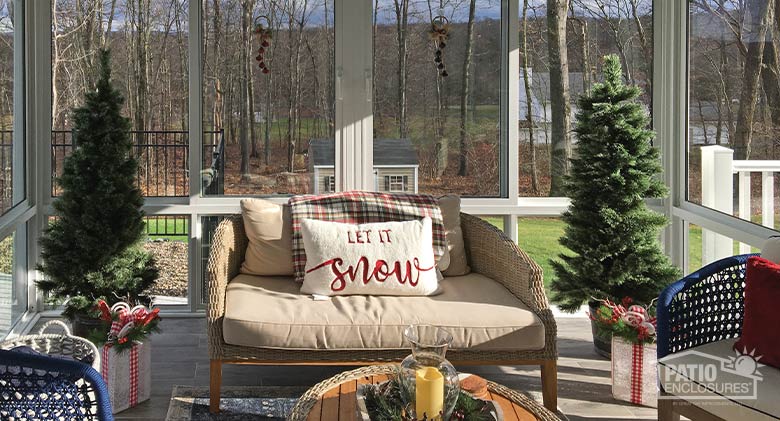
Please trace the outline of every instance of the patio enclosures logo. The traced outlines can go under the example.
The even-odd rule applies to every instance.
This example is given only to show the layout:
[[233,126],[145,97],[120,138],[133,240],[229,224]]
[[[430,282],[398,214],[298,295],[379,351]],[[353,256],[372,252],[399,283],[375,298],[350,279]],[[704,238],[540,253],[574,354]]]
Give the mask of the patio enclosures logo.
[[759,370],[764,366],[758,362],[761,357],[745,350],[736,352],[735,356],[722,357],[693,350],[680,352],[664,359],[659,365],[659,376],[661,387],[669,396],[662,396],[658,398],[683,398],[687,400],[719,400],[724,398],[738,400],[757,399],[758,383],[764,379]]

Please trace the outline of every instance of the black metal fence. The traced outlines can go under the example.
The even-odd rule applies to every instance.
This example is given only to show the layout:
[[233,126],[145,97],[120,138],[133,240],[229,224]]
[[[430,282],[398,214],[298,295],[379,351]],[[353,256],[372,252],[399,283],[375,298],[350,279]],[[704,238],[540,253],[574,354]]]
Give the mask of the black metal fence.
[[[185,197],[189,195],[189,140],[187,131],[172,131],[130,131],[133,144],[132,154],[138,160],[139,168],[137,179],[138,186],[146,197]],[[218,131],[204,131],[203,136],[203,155],[204,169],[201,175],[204,191],[209,194],[224,194],[224,131]],[[51,155],[52,179],[52,195],[56,196],[60,193],[56,178],[62,174],[65,159],[73,149],[72,132],[63,130],[52,131]]]
[[189,234],[189,225],[190,219],[189,215],[153,215],[145,217],[145,231],[148,237],[156,238],[187,237]]

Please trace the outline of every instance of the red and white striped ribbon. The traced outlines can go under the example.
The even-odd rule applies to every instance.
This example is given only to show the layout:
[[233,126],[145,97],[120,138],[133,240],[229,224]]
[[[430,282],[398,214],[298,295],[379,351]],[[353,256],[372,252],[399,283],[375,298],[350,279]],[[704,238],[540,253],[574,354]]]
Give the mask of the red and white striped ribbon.
[[109,382],[108,375],[109,377],[109,361],[110,347],[104,345],[101,350],[101,374],[107,387]]
[[135,345],[130,348],[130,392],[129,396],[130,402],[129,402],[131,407],[137,405],[138,401],[138,345]]
[[642,391],[643,361],[644,347],[640,344],[632,344],[632,359],[631,382],[631,390],[630,399],[633,404],[642,404]]

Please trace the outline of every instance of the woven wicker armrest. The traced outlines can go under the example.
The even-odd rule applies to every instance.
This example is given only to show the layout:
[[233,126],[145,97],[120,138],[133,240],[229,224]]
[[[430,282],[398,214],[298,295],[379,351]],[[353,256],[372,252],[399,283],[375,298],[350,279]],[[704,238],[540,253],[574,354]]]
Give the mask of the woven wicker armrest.
[[222,357],[222,322],[225,312],[225,297],[227,285],[238,273],[244,258],[248,241],[245,232],[241,215],[235,215],[224,219],[218,226],[214,234],[211,245],[207,268],[208,290],[208,306],[207,319],[209,343],[209,355],[213,359]]
[[486,276],[501,283],[531,309],[537,312],[550,309],[544,287],[541,267],[522,250],[505,233],[494,226],[478,217],[461,213],[461,221],[469,262],[473,271]]
[[473,271],[486,276],[502,284],[536,314],[545,326],[545,341],[544,358],[557,358],[557,348],[556,344],[557,326],[551,310],[545,293],[541,267],[512,241],[505,233],[494,226],[478,217],[467,214],[461,212],[461,225],[469,261]]
[[743,317],[743,307],[746,264],[748,258],[756,254],[746,254],[726,258],[712,263],[665,288],[659,298],[657,305],[657,329],[658,341],[657,348],[658,358],[694,347],[740,335]]

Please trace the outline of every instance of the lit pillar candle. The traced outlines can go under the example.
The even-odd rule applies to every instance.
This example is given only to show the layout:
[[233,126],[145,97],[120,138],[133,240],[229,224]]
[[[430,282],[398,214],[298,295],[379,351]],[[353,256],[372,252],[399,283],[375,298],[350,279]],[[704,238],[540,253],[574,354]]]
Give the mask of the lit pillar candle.
[[440,412],[443,410],[444,396],[444,379],[439,370],[434,367],[425,367],[416,370],[416,413],[418,419],[422,419],[425,413],[428,420],[438,420]]

